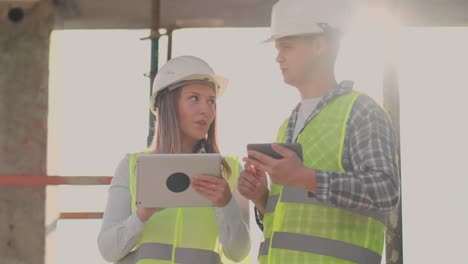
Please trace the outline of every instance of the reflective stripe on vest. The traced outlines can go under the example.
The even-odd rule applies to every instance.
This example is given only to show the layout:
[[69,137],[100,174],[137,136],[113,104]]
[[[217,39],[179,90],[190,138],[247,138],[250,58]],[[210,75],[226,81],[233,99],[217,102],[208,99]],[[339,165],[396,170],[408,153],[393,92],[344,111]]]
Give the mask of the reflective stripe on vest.
[[266,239],[265,241],[261,242],[259,249],[259,256],[268,255],[270,243],[270,239]]
[[215,252],[208,250],[199,249],[183,248],[177,248],[175,252],[175,263],[183,263],[181,264],[188,263],[212,263],[216,264],[221,263],[219,254]]
[[[321,202],[315,198],[308,195],[308,192],[298,188],[290,187],[283,187],[283,193],[281,199],[282,202],[295,203],[311,204],[320,205],[337,208],[372,218],[384,224],[386,224],[387,215],[383,212],[378,211],[374,210],[368,210],[338,207],[330,203]],[[266,209],[266,213],[273,212],[275,209],[277,202],[278,204],[279,195],[273,195],[268,198]]]
[[266,203],[265,213],[269,213],[274,211],[279,199],[279,195],[272,195],[268,197],[267,204]]
[[[316,237],[299,234],[282,232],[276,232],[272,239],[272,248],[276,248],[299,251],[329,256],[361,264],[381,263],[381,256],[374,251],[351,244],[340,241]],[[260,255],[268,255],[269,241],[271,240],[266,240],[262,246],[261,244],[261,250]]]
[[157,243],[145,243],[140,245],[138,249],[132,252],[119,262],[119,264],[132,264],[137,262],[142,259],[155,259],[166,260],[170,261],[172,253],[173,246],[169,244]]
[[[140,260],[147,259],[171,260],[171,258],[173,247],[172,245],[160,243],[145,243],[140,245],[140,246],[137,250],[132,252],[119,262],[119,264],[125,264],[136,263]],[[176,248],[175,253],[175,263],[211,263],[216,264],[221,263],[219,254],[209,250],[186,248]]]

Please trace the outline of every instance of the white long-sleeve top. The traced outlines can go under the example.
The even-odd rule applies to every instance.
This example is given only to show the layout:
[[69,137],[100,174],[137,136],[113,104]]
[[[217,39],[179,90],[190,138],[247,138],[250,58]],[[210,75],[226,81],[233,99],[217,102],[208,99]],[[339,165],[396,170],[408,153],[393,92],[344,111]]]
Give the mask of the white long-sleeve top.
[[[108,199],[100,232],[98,238],[98,246],[101,254],[104,259],[110,262],[117,262],[126,256],[134,247],[138,241],[143,230],[145,223],[140,220],[136,214],[131,212],[131,195],[129,187],[130,176],[129,175],[129,167],[130,153],[123,158],[117,168],[108,192]],[[234,261],[239,261],[246,257],[250,249],[250,240],[248,228],[249,210],[248,201],[244,198],[236,191],[231,200],[225,207],[214,207],[215,216],[219,235],[219,239],[223,246],[223,251],[226,256]]]

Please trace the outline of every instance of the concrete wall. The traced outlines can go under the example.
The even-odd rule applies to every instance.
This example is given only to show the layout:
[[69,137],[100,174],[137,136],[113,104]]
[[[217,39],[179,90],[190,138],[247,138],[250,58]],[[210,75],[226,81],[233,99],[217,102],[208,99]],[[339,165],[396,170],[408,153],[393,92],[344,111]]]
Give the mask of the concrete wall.
[[[49,38],[53,25],[53,6],[51,0],[39,1],[0,1],[0,175],[46,175],[46,170],[48,87]],[[41,187],[27,188],[12,188],[0,187],[0,258],[2,263],[44,263],[45,239],[45,188]]]

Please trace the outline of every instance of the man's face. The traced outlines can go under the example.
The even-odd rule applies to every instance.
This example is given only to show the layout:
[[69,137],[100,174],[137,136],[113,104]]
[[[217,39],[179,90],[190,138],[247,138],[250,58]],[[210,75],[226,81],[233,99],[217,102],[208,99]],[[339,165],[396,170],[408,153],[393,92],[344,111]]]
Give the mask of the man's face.
[[316,38],[301,36],[288,36],[276,40],[275,43],[277,51],[278,51],[276,59],[280,67],[285,83],[296,87],[300,85],[316,71],[319,63],[320,49]]

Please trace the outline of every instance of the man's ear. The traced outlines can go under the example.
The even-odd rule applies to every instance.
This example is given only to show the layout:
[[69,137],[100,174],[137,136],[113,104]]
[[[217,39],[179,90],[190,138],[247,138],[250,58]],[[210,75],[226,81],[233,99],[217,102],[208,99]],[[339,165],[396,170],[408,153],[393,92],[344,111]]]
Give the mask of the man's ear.
[[319,56],[322,56],[327,53],[328,49],[328,43],[325,37],[323,36],[317,36],[314,40],[314,48],[316,52]]

